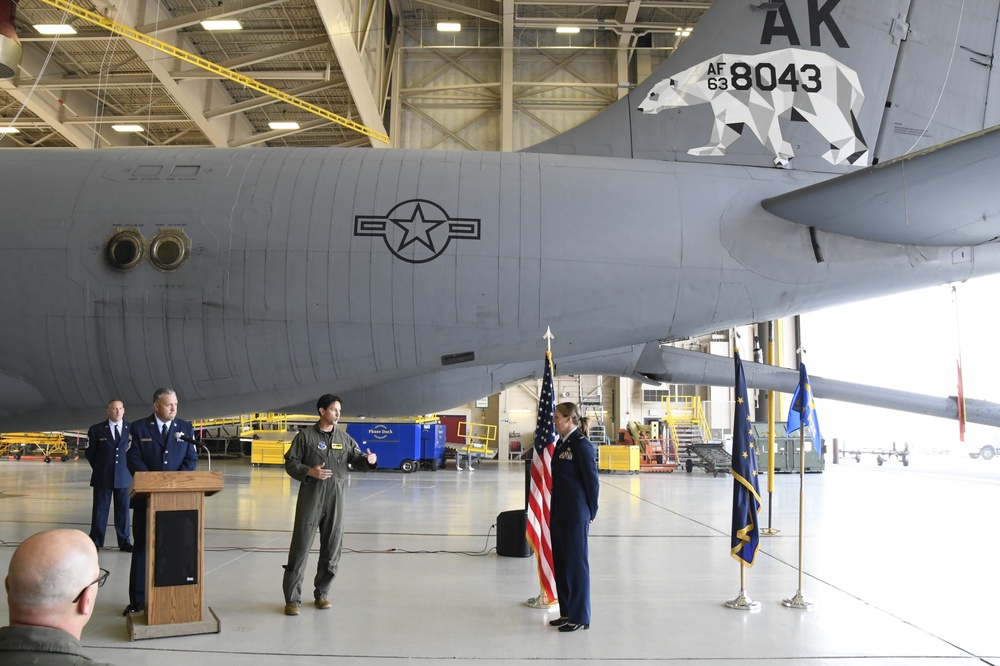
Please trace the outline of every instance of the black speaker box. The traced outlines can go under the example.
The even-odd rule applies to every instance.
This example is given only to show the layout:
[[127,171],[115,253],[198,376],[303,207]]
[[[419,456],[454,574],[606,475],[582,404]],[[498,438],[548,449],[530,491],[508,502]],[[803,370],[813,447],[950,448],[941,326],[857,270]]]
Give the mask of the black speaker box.
[[502,512],[497,516],[497,555],[508,557],[530,557],[532,553],[526,537],[526,510],[514,510]]
[[159,587],[197,584],[199,573],[198,510],[162,510],[156,512],[155,535],[155,557],[153,582],[154,586]]

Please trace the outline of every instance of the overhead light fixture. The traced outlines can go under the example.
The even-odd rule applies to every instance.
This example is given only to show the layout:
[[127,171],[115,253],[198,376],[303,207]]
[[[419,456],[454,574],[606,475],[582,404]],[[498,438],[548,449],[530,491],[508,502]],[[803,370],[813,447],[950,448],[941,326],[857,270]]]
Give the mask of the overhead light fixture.
[[692,28],[688,27],[682,28],[677,28],[674,34],[678,37],[686,37],[691,34]]
[[207,20],[201,21],[201,25],[205,30],[214,31],[228,31],[241,30],[243,25],[237,20]]
[[556,29],[556,33],[563,34],[577,34],[581,31],[579,27],[571,26],[558,26]]
[[441,32],[461,32],[461,23],[453,22],[437,22],[437,30]]
[[133,133],[145,131],[144,130],[143,126],[136,124],[115,124],[117,125],[112,125],[112,129],[117,132],[126,133]]
[[65,24],[34,24],[34,29],[41,34],[46,35],[70,35],[77,34],[77,32],[71,25]]
[[19,133],[19,129],[15,127],[0,127],[0,134],[14,134]]
[[275,130],[295,130],[300,129],[300,125],[296,122],[292,121],[273,121],[268,124],[270,129]]

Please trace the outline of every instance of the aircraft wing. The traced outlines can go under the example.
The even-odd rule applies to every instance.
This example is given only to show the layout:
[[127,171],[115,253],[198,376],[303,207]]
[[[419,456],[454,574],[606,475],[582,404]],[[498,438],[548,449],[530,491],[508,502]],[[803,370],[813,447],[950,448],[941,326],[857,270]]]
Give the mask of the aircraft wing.
[[[643,351],[636,366],[636,372],[646,376],[648,382],[721,386],[733,386],[734,378],[733,359],[654,343],[649,343]],[[897,410],[949,419],[957,419],[957,400],[955,396],[939,397],[862,384],[858,384],[810,375],[810,385],[815,397]],[[794,393],[799,379],[797,370],[744,361],[744,370],[748,388]],[[1000,427],[1000,404],[986,401],[966,398],[966,422]],[[563,369],[557,364],[557,372],[562,373]]]
[[826,232],[868,240],[904,245],[945,246],[971,246],[995,240],[1000,236],[1000,201],[994,192],[1000,173],[1000,130],[1000,125],[963,138],[764,200],[762,204],[766,210],[785,219]]

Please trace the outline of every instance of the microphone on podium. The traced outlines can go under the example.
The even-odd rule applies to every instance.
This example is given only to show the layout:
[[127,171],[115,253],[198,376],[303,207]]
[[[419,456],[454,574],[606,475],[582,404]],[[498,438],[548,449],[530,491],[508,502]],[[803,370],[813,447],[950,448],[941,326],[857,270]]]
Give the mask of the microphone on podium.
[[201,443],[198,439],[191,437],[180,432],[176,432],[175,435],[176,439],[181,440],[196,446],[200,445]]

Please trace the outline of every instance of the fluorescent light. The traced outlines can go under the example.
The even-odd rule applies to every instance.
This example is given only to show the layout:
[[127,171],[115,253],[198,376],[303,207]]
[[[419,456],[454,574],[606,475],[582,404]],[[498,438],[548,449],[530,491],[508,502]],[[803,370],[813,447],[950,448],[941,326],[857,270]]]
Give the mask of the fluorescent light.
[[580,32],[580,28],[572,26],[558,26],[556,29],[556,33],[565,34],[576,34]]
[[224,31],[241,30],[243,25],[237,20],[206,20],[201,22],[201,26],[206,30],[215,31]]
[[274,121],[269,123],[269,128],[273,130],[296,130],[300,128],[299,123],[292,121]]
[[68,35],[77,34],[77,32],[71,25],[65,24],[37,24],[33,26],[36,31],[44,35]]
[[14,134],[19,133],[19,129],[14,127],[0,127],[0,134]]
[[437,22],[437,30],[443,32],[457,32],[461,31],[461,24],[456,22]]
[[126,133],[142,132],[144,130],[143,126],[136,124],[115,124],[117,125],[112,125],[112,129],[117,132]]
[[682,37],[686,37],[690,35],[692,30],[689,26],[684,28],[677,28],[675,31],[675,36]]

